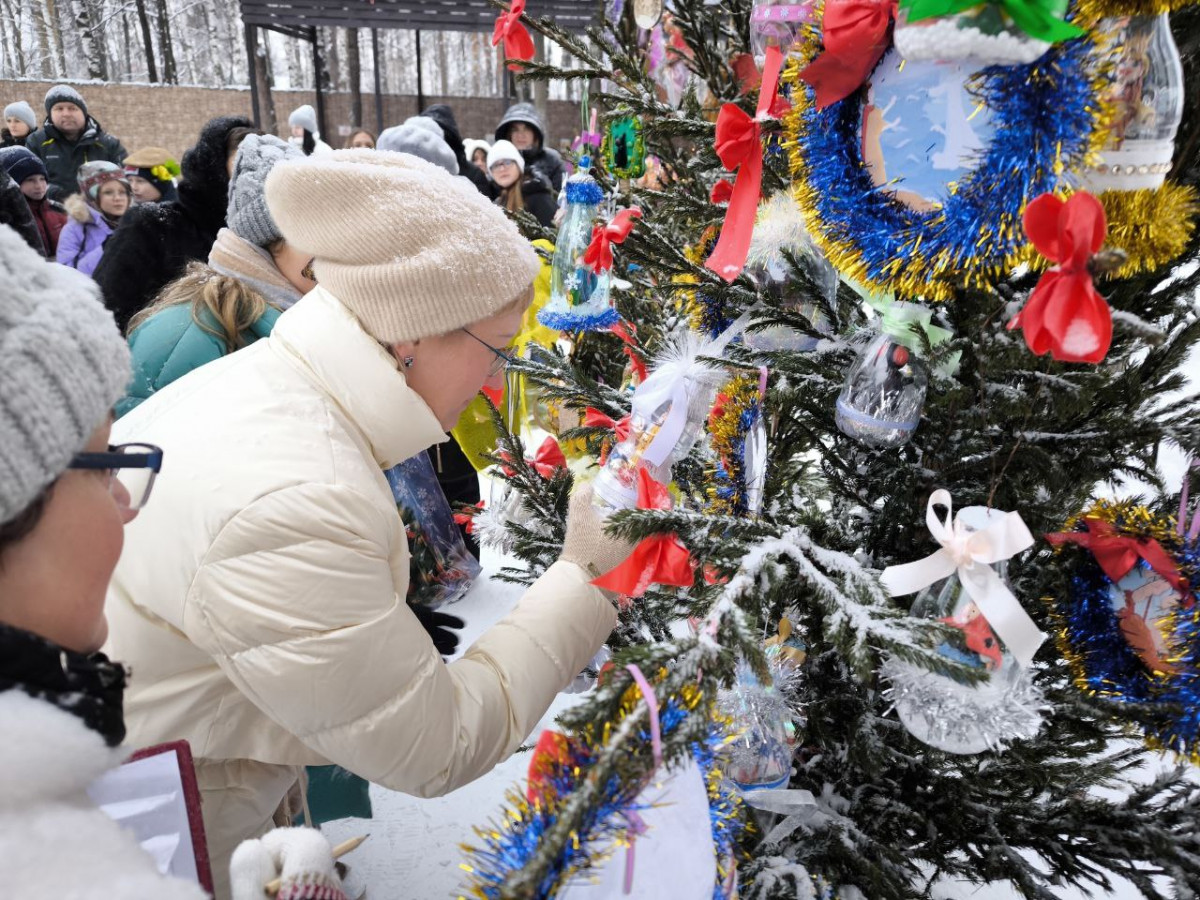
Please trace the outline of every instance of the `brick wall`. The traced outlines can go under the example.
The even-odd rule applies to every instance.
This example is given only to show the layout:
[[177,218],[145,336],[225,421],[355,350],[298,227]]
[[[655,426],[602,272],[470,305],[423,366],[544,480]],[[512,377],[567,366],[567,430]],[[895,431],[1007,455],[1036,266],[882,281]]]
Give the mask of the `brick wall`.
[[[248,88],[211,88],[107,83],[72,82],[88,104],[88,110],[108,132],[119,136],[130,152],[145,146],[163,146],[179,159],[207,120],[220,115],[251,115],[251,100]],[[508,102],[500,98],[426,97],[426,105],[443,102],[453,108],[463,136],[489,139]],[[557,147],[570,141],[579,129],[579,105],[568,101],[549,101],[548,142]],[[0,79],[0,106],[25,98],[40,116],[45,93],[53,83],[41,81],[12,81]],[[338,130],[350,122],[350,94],[326,95],[327,141],[336,148],[343,143]],[[383,99],[384,127],[393,125],[418,112],[415,95],[385,95]],[[286,116],[299,105],[316,102],[314,92],[276,90],[273,95],[281,133],[286,133]],[[364,126],[375,132],[375,95],[363,93]]]

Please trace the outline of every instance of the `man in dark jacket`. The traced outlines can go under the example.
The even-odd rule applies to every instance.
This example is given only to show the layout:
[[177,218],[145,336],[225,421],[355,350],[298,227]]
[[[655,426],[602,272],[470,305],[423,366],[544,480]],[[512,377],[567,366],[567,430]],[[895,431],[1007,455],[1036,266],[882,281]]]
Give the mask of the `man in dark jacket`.
[[93,274],[122,331],[135,314],[147,306],[167,283],[182,275],[189,261],[206,261],[219,230],[224,227],[228,200],[229,161],[243,138],[257,132],[249,119],[231,116],[213,119],[204,126],[195,146],[185,153],[181,164],[182,178],[174,201],[138,205],[129,210],[108,242],[102,260]]
[[545,147],[545,129],[536,107],[530,103],[517,103],[508,108],[495,132],[495,140],[509,140],[521,151],[526,163],[526,174],[536,174],[550,184],[556,194],[562,189],[564,174],[563,160],[556,150]]
[[45,255],[45,249],[37,227],[19,186],[7,172],[0,170],[0,226],[9,226],[31,247],[40,254]]
[[496,192],[494,187],[485,174],[467,161],[463,140],[453,113],[450,107],[444,104],[434,104],[420,114],[436,121],[442,130],[445,141],[455,155],[458,165],[458,174],[470,180],[482,194],[494,199]]
[[86,103],[80,94],[68,85],[56,85],[47,92],[44,103],[47,116],[42,128],[30,135],[25,145],[43,161],[47,169],[51,199],[60,200],[78,191],[76,176],[79,168],[87,162],[106,161],[122,166],[127,153],[119,139],[104,132],[99,122],[88,114]]

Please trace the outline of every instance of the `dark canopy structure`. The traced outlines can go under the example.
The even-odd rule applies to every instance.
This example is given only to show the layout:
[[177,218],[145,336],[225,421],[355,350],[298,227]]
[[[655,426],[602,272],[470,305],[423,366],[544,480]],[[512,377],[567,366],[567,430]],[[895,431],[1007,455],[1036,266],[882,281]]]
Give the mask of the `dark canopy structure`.
[[[382,115],[378,29],[410,29],[418,32],[416,61],[418,98],[422,97],[419,31],[462,31],[491,32],[500,9],[487,0],[240,0],[249,67],[254,119],[260,121],[260,101],[254,64],[257,47],[256,28],[264,28],[311,42],[315,73],[321,70],[320,46],[316,30],[318,26],[371,29],[375,64],[376,123],[382,128]],[[599,20],[603,0],[527,0],[526,13],[534,18],[549,17],[566,30],[581,31]],[[325,106],[319,75],[315,79],[317,117],[321,131],[325,130]]]

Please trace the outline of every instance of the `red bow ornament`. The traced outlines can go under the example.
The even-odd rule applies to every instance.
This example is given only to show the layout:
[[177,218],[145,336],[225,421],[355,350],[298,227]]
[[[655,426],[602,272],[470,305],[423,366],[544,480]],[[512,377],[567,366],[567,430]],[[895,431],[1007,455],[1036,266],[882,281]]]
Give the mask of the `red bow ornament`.
[[1045,194],[1031,201],[1023,217],[1026,232],[1037,251],[1058,265],[1043,274],[1025,305],[1007,327],[1022,328],[1028,346],[1037,356],[1049,352],[1057,361],[1098,363],[1103,360],[1111,344],[1112,318],[1108,305],[1095,289],[1088,263],[1104,244],[1107,229],[1103,205],[1090,193],[1078,192],[1066,201],[1052,194]]
[[715,149],[724,167],[729,171],[738,172],[718,241],[705,265],[727,281],[732,282],[743,269],[749,248],[760,196],[763,160],[761,120],[769,116],[777,90],[783,57],[778,47],[767,48],[756,117],[752,118],[736,104],[728,103],[723,105],[718,116],[715,132]]
[[1190,582],[1181,573],[1172,559],[1156,540],[1120,534],[1113,524],[1102,519],[1089,517],[1084,519],[1088,532],[1064,532],[1047,534],[1046,539],[1054,546],[1072,542],[1090,550],[1100,567],[1114,584],[1123,578],[1143,559],[1179,593],[1186,606],[1190,608],[1194,601],[1190,593]]
[[[547,436],[532,459],[526,459],[527,463],[543,477],[548,479],[552,477],[556,470],[566,468],[567,462],[564,454],[556,439],[552,436]],[[500,459],[507,461],[512,461],[507,453],[500,453]],[[514,471],[506,465],[503,469],[505,473],[511,477]]]
[[845,98],[860,88],[891,45],[890,30],[897,13],[897,0],[827,0],[823,15],[823,52],[800,72],[800,78],[815,89],[817,109],[823,109]]
[[716,182],[710,193],[710,202],[716,205],[724,204],[729,202],[733,193],[733,185],[727,180],[722,178]]
[[[626,560],[609,572],[595,579],[591,583],[602,588],[627,597],[641,597],[652,583],[690,588],[695,580],[689,552],[674,533],[652,535],[640,541]],[[668,509],[672,506],[667,488],[653,479],[643,467],[638,469],[638,509]]]
[[633,227],[634,220],[642,216],[641,210],[636,206],[618,211],[608,224],[594,226],[591,240],[582,257],[583,264],[597,274],[611,269],[613,265],[612,245],[623,243]]
[[[496,46],[503,40],[505,57],[510,60],[520,60],[529,61],[534,58],[535,50],[532,38],[528,31],[520,21],[525,9],[526,0],[512,0],[509,11],[501,13],[496,19],[491,46]],[[522,66],[509,62],[508,69],[514,71],[520,71]]]
[[[626,415],[619,420],[614,420],[609,416],[588,406],[585,410],[585,416],[582,424],[586,427],[604,428],[614,433],[612,444],[619,444],[628,437],[629,431],[630,416]],[[611,446],[605,446],[600,459],[601,467],[606,463]]]

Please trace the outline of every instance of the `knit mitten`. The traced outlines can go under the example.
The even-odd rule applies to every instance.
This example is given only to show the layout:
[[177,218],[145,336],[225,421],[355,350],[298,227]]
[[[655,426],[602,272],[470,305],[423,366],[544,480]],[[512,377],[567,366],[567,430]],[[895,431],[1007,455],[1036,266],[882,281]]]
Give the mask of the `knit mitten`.
[[560,559],[575,563],[595,578],[606,574],[626,559],[632,551],[632,545],[623,539],[612,537],[604,532],[604,519],[594,505],[592,488],[589,483],[576,487],[571,497],[568,515],[566,536]]

